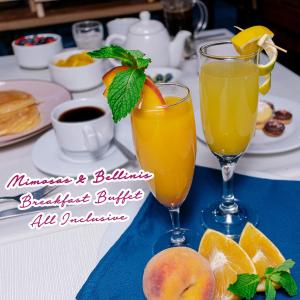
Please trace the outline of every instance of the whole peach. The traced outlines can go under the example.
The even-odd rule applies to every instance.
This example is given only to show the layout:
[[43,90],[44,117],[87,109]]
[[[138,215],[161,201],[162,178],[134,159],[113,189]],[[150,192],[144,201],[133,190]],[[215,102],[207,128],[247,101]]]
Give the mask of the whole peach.
[[165,250],[157,254],[148,262],[144,271],[143,280],[143,288],[145,296],[149,300],[212,300],[214,295],[215,279],[213,273],[207,260],[197,252],[190,248],[184,247],[174,247]]

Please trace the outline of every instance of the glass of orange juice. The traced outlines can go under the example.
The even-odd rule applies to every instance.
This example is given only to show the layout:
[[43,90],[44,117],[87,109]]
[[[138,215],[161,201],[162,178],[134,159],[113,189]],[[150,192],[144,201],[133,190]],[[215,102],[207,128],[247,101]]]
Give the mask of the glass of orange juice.
[[238,55],[230,41],[222,41],[208,43],[200,47],[200,61],[201,65],[199,75],[201,119],[204,133],[207,144],[212,152],[219,160],[221,167],[223,182],[223,194],[221,202],[216,203],[202,211],[203,222],[206,227],[218,230],[233,238],[238,238],[246,222],[251,222],[255,225],[258,221],[257,215],[249,208],[242,205],[235,197],[233,191],[233,175],[238,160],[245,151],[255,131],[256,118],[258,101],[259,85],[258,55],[256,53],[243,56]]
[[153,102],[143,106],[138,103],[131,114],[131,119],[134,141],[137,155],[141,168],[154,174],[154,178],[149,181],[149,185],[152,193],[157,200],[168,209],[171,217],[172,225],[172,230],[160,237],[154,247],[154,252],[156,253],[165,248],[182,245],[198,247],[199,239],[186,229],[182,229],[180,225],[180,207],[187,197],[191,185],[194,172],[196,149],[196,136],[194,116],[192,102],[189,89],[187,87],[177,84],[158,84],[157,86],[165,101],[164,105]]

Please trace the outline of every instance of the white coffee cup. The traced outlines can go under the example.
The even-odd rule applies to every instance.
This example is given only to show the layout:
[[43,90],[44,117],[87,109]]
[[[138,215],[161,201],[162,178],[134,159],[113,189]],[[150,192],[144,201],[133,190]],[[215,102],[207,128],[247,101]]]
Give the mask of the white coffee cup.
[[108,34],[110,35],[114,34],[118,34],[127,36],[129,28],[131,25],[139,21],[139,19],[137,18],[117,18],[110,21],[107,24]]
[[[90,98],[83,98],[65,102],[59,105],[52,111],[51,116],[52,124],[56,134],[57,142],[60,148],[62,158],[74,162],[89,162],[101,158],[105,153],[107,151],[114,136],[114,126],[110,109],[106,101],[100,99]],[[85,107],[91,107],[102,110],[104,114],[91,120],[66,122],[67,121],[60,120],[61,116],[68,111]]]

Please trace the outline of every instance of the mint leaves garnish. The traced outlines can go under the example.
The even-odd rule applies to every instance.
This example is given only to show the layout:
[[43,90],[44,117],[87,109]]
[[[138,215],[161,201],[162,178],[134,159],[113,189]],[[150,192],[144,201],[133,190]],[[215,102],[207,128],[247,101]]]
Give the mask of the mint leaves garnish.
[[277,282],[288,294],[289,296],[293,296],[297,295],[297,285],[295,281],[291,275],[291,274],[285,271],[281,271],[281,275],[279,280]]
[[276,296],[276,291],[272,283],[272,280],[268,278],[267,278],[265,282],[265,290],[266,300],[274,300]]
[[277,267],[276,268],[272,268],[271,274],[272,273],[284,271],[287,271],[292,268],[295,264],[295,262],[293,260],[289,259],[284,262],[284,263]]
[[150,63],[152,59],[145,57],[144,53],[139,50],[128,50],[116,45],[111,45],[88,53],[91,57],[99,59],[113,58],[119,60],[123,66],[128,66],[129,69],[118,73],[113,80],[108,90],[108,103],[112,112],[114,122],[117,122],[127,115],[134,107],[139,100],[141,96],[146,76],[144,71]]
[[263,275],[261,279],[257,274],[239,274],[235,283],[229,285],[228,290],[235,294],[239,296],[243,299],[250,300],[255,296],[257,287],[259,283],[262,279],[265,279],[265,290],[266,300],[274,300],[276,296],[276,290],[273,285],[274,283],[282,287],[286,291],[289,296],[297,296],[297,285],[291,274],[290,275],[289,270],[294,266],[295,262],[289,259],[282,264],[274,268],[270,267],[266,269],[264,276]]
[[118,73],[114,79],[108,91],[108,103],[113,113],[113,118],[114,122],[117,122],[129,113],[130,113],[140,98],[146,76],[142,69],[129,69]]
[[255,274],[239,274],[237,280],[234,284],[229,284],[228,290],[237,295],[248,300],[253,298],[256,293],[256,289],[260,281],[259,275]]

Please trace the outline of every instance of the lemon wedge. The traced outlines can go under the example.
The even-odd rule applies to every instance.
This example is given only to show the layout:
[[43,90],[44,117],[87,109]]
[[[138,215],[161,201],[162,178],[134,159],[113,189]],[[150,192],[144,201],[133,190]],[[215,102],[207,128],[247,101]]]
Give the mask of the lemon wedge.
[[271,72],[273,69],[277,60],[278,52],[272,40],[274,33],[266,27],[262,26],[254,26],[243,30],[233,37],[231,40],[237,52],[241,55],[250,55],[257,52],[264,50],[268,57],[269,61],[265,64],[258,64],[259,75],[264,76],[265,80],[259,88],[260,93],[264,95],[270,90],[271,86]]
[[278,52],[271,38],[266,34],[267,35],[262,36],[257,43],[266,53],[269,59],[269,62],[266,64],[260,64],[258,65],[259,73],[261,76],[266,75],[270,73],[273,69],[277,60]]
[[259,91],[262,95],[266,95],[269,91],[271,87],[271,73],[270,73],[266,75],[265,74],[264,79],[265,79],[263,83],[259,86]]
[[259,26],[253,26],[241,31],[232,38],[231,41],[234,46],[239,54],[244,55],[248,55],[256,52],[260,50],[260,46],[258,45],[258,41],[265,35],[269,36],[272,39],[274,35],[275,34],[266,27],[262,26],[257,25]]

